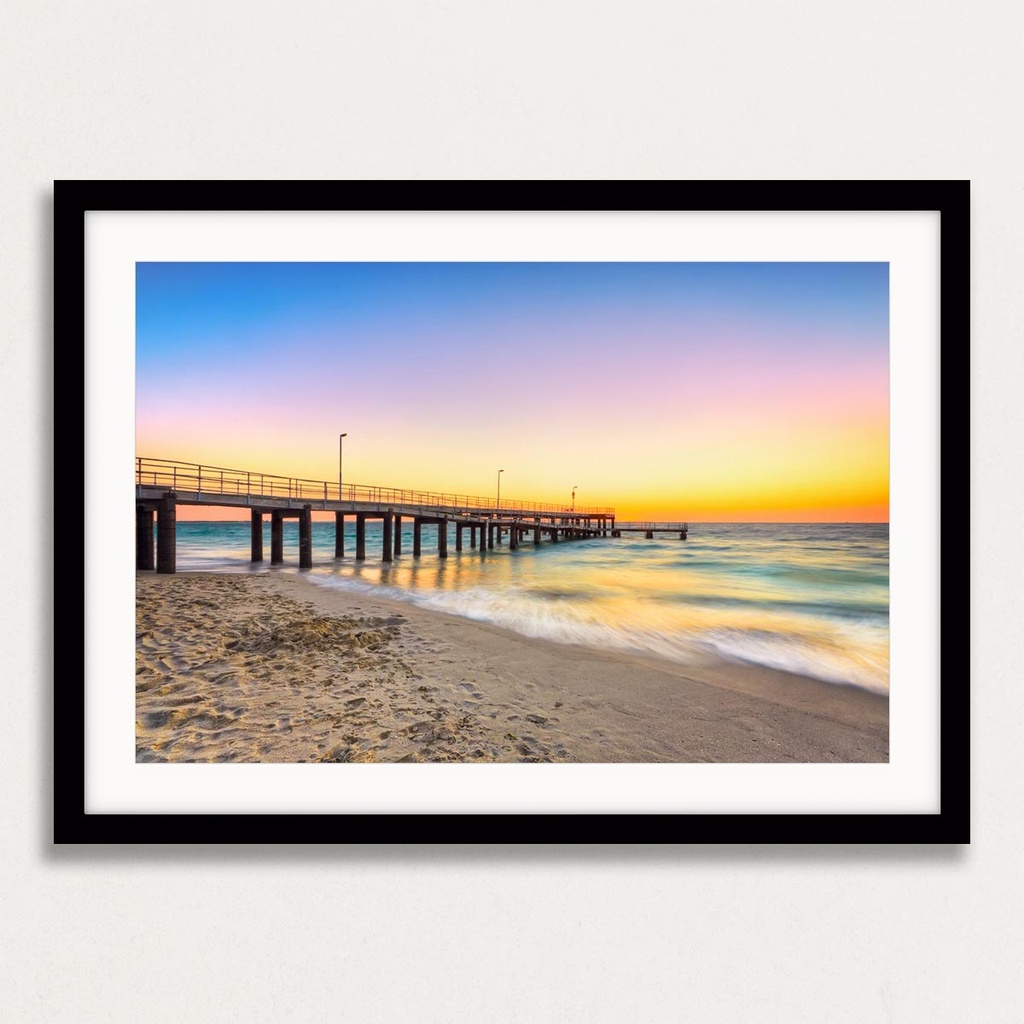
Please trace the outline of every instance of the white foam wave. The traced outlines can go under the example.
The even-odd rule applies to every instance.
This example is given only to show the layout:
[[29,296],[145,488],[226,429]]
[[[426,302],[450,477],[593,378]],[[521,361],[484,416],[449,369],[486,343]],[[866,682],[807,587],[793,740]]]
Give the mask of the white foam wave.
[[626,618],[619,609],[612,622],[599,605],[540,597],[520,590],[473,588],[462,590],[410,589],[370,583],[344,576],[305,576],[319,585],[398,600],[472,620],[486,622],[533,638],[600,649],[652,655],[679,663],[694,663],[713,658],[755,664],[804,675],[828,682],[854,685],[882,693],[888,693],[887,635],[876,627],[834,622],[833,632],[811,635],[736,628],[685,628],[636,614]]
[[704,635],[707,646],[728,660],[747,662],[807,676],[828,682],[853,685],[879,693],[888,694],[888,666],[885,658],[864,652],[879,645],[864,646],[851,644],[841,647],[827,640],[819,639],[814,642],[799,636],[766,633],[759,631],[745,632],[731,629],[719,631],[709,631]]

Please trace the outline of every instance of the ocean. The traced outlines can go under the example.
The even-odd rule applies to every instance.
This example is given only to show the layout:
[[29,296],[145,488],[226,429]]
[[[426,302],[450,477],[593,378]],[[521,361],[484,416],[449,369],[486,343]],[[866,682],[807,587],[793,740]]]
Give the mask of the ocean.
[[[454,550],[454,526],[449,526],[448,559],[437,558],[435,527],[422,527],[423,557],[412,558],[412,522],[403,520],[402,553],[391,563],[381,563],[381,521],[367,522],[367,561],[355,562],[355,523],[347,520],[344,559],[334,560],[334,522],[313,522],[313,569],[304,573],[312,584],[383,596],[503,627],[524,635],[605,650],[629,651],[691,664],[716,660],[761,665],[888,694],[888,524],[692,524],[688,541],[664,534],[647,541],[642,533],[534,546],[531,532],[514,553],[506,544],[484,552],[470,548],[467,528],[462,553]],[[264,562],[254,566],[249,563],[250,527],[249,522],[178,522],[177,563],[180,571],[270,571],[269,521],[265,523]],[[284,565],[271,570],[298,572],[298,526],[295,520],[284,521]]]

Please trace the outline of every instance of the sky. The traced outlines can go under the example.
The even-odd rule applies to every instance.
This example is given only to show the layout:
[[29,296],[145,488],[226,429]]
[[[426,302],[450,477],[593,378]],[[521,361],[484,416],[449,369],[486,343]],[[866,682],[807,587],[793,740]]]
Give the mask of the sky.
[[[344,432],[344,481],[351,483],[491,496],[500,470],[503,499],[568,502],[575,486],[577,505],[614,506],[619,520],[758,521],[888,521],[889,420],[887,263],[138,263],[136,269],[136,455],[336,482],[340,434]],[[211,509],[178,510],[182,518],[211,518]]]

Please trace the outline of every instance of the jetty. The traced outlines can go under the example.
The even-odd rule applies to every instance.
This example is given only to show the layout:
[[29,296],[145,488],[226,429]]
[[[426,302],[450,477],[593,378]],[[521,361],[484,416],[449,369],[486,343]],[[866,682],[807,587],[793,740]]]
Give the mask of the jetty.
[[355,560],[366,560],[366,521],[377,518],[383,522],[381,560],[388,563],[401,551],[403,518],[413,520],[413,557],[421,556],[423,526],[436,531],[437,557],[447,559],[449,527],[454,526],[456,551],[462,551],[467,530],[470,549],[491,550],[506,537],[512,551],[529,538],[537,546],[546,538],[552,543],[613,535],[631,527],[616,526],[614,508],[560,506],[553,503],[490,498],[305,479],[168,460],[137,457],[135,470],[136,530],[136,569],[168,573],[176,572],[176,510],[179,505],[249,509],[251,520],[251,563],[264,561],[264,516],[270,516],[271,532],[270,565],[284,562],[283,521],[287,518],[299,519],[299,568],[312,568],[312,511],[335,513],[335,558],[344,557],[344,530],[346,517],[354,517],[356,526]]

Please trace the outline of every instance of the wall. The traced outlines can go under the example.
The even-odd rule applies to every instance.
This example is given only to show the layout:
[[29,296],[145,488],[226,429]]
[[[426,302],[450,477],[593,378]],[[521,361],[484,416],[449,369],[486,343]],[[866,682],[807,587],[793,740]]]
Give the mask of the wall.
[[[843,5],[787,0],[772,4],[445,2],[366,5],[99,1],[73,6],[49,1],[5,6],[0,34],[0,318],[5,478],[0,519],[7,526],[0,640],[7,655],[0,737],[3,789],[0,1017],[19,1022],[401,1020],[798,1022],[1019,1020],[1022,983],[1022,773],[1019,599],[1021,472],[1022,293],[1022,13],[1008,2]],[[947,410],[953,438],[971,439],[973,473],[962,472],[963,518],[949,533],[944,555],[962,561],[963,638],[973,623],[973,653],[960,678],[973,677],[973,846],[957,849],[744,847],[469,848],[51,849],[48,842],[51,673],[64,700],[79,700],[77,565],[61,550],[52,589],[52,373],[80,367],[78,351],[51,351],[50,181],[60,178],[870,178],[973,178],[973,338],[953,339],[960,356],[945,372],[973,375],[973,410]],[[51,619],[67,597],[70,658],[54,669]],[[56,440],[57,471],[75,474],[80,455],[73,422]],[[975,615],[967,615],[967,555],[973,560]],[[73,535],[77,510],[60,510]],[[352,840],[378,838],[366,825]]]

